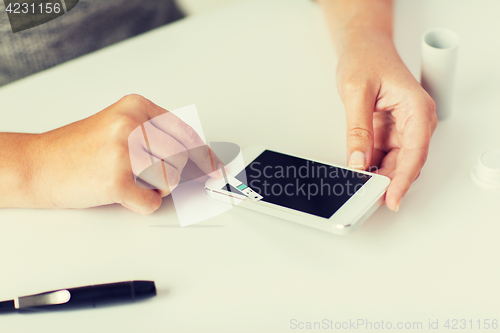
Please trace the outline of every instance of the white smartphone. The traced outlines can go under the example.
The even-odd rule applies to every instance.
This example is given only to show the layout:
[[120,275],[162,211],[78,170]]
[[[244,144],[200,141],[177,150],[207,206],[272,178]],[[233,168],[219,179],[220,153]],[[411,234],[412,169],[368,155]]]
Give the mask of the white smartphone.
[[243,207],[298,223],[307,226],[336,234],[345,234],[360,226],[375,210],[383,204],[383,196],[390,182],[390,178],[380,175],[302,158],[274,151],[257,146],[252,146],[242,150],[244,165],[233,167],[229,163],[224,179],[209,179],[205,185],[206,193],[213,198],[228,202],[228,199]]

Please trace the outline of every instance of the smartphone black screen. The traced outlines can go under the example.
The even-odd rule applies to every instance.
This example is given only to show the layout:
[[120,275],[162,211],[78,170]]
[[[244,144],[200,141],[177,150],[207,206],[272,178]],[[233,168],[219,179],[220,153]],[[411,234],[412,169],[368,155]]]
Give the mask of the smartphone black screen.
[[[363,191],[363,185],[372,177],[364,174],[280,153],[269,150],[265,150],[241,172],[235,177],[263,196],[263,201],[325,218],[329,218],[358,191]],[[236,193],[241,193],[230,185],[226,183],[224,190]]]

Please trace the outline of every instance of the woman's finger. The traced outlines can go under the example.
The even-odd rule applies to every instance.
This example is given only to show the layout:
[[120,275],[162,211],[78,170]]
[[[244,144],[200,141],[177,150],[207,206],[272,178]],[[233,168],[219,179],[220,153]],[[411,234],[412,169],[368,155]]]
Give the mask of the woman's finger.
[[417,178],[427,158],[428,151],[433,129],[431,123],[427,118],[412,116],[406,123],[403,132],[403,144],[398,155],[396,171],[387,192],[386,199],[386,204],[389,209],[396,211],[399,209],[401,200],[408,190],[413,181]]
[[201,138],[197,132],[190,126],[184,122],[177,116],[169,112],[159,116],[150,120],[151,124],[160,130],[168,134],[184,146],[189,154],[189,158],[204,172],[214,177],[222,177],[222,173],[217,173],[218,166],[223,164],[216,155]]
[[373,120],[373,114],[378,91],[369,85],[359,82],[344,84],[341,89],[341,97],[345,107],[347,126],[346,133],[348,161],[349,167],[365,170],[370,164],[374,143]]

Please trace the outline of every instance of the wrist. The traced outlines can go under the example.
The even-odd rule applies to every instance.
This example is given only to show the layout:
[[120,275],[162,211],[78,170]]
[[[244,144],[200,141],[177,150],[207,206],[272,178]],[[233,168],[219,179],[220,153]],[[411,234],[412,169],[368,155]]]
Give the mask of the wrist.
[[53,208],[54,206],[51,201],[50,190],[47,186],[48,171],[46,166],[47,166],[48,155],[50,152],[50,146],[46,141],[46,133],[40,134],[31,134],[26,149],[26,165],[25,172],[28,176],[26,180],[25,185],[27,191],[26,195],[32,208]]
[[374,50],[384,50],[384,52],[388,52],[396,51],[393,40],[391,31],[381,30],[375,30],[356,27],[350,27],[338,32],[338,37],[336,41],[336,50],[340,58],[344,53],[357,52],[367,52],[367,55]]

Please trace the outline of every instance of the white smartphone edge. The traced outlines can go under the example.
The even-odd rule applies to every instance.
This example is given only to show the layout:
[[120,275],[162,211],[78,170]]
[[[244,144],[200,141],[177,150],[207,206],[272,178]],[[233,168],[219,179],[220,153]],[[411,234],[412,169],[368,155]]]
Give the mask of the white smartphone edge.
[[[229,196],[238,201],[237,205],[242,207],[287,220],[298,223],[302,225],[339,235],[344,235],[349,233],[356,229],[374,213],[384,203],[383,196],[390,182],[389,178],[381,175],[337,165],[317,160],[302,157],[286,153],[278,152],[280,153],[347,170],[369,175],[372,177],[362,187],[363,191],[358,191],[329,218],[324,218],[262,201],[255,202],[250,200],[247,200],[245,196],[223,190],[225,183],[224,179],[209,179],[205,185],[205,189],[208,195],[213,198],[226,201]],[[245,168],[263,152],[266,150],[274,151],[274,150],[259,146],[250,146],[242,150],[242,154]],[[243,170],[232,170],[228,165],[228,173],[234,176]]]

